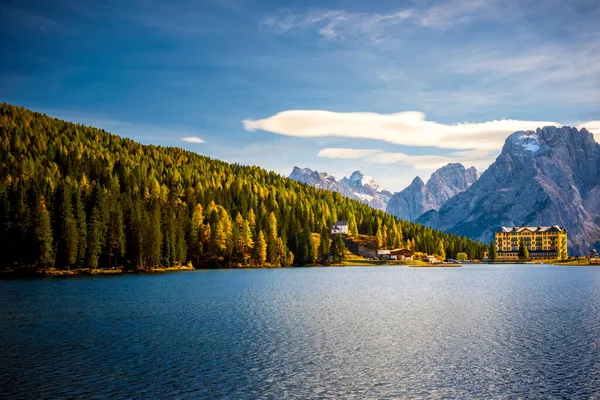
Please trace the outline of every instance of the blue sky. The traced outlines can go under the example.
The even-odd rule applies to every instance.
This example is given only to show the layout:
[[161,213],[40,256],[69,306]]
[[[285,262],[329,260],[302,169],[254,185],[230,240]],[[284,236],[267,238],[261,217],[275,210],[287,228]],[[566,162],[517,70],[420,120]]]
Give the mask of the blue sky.
[[[484,170],[499,152],[505,137],[514,130],[535,128],[543,123],[581,125],[600,134],[600,3],[596,0],[566,1],[538,0],[356,1],[262,1],[254,0],[160,1],[156,0],[102,1],[74,0],[56,1],[3,1],[0,5],[0,30],[4,45],[0,57],[0,100],[82,123],[91,124],[144,143],[182,147],[228,161],[259,165],[287,176],[294,165],[326,171],[340,178],[359,168],[392,190],[401,190],[416,174],[426,179],[435,168],[449,161],[463,161]],[[192,143],[180,140],[191,137],[202,139]]]

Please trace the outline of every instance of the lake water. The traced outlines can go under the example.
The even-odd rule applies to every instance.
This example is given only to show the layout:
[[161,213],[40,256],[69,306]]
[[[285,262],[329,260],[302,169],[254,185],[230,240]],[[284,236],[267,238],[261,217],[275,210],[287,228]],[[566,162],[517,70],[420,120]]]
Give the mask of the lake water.
[[452,268],[362,267],[192,271],[158,275],[0,281],[0,398],[176,398],[430,398],[600,398],[600,267],[564,267],[523,265]]

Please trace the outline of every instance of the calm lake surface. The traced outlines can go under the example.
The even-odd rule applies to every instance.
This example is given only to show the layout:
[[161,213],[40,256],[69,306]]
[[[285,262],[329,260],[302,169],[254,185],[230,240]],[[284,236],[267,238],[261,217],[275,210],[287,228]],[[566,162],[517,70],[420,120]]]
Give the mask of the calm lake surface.
[[360,267],[193,271],[158,275],[0,281],[0,397],[9,398],[276,398],[600,398],[600,268],[522,265],[454,268]]

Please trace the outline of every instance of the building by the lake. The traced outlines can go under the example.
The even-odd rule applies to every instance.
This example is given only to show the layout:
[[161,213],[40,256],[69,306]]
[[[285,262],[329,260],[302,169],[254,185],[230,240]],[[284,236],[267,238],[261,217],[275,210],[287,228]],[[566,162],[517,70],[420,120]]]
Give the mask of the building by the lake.
[[555,225],[553,226],[537,226],[503,227],[495,233],[495,239],[498,256],[498,260],[518,260],[519,244],[522,238],[529,252],[530,259],[535,260],[540,260],[565,259],[568,257],[567,244],[567,232],[566,228]]
[[331,234],[348,234],[348,221],[341,220],[336,222],[333,226],[331,230]]

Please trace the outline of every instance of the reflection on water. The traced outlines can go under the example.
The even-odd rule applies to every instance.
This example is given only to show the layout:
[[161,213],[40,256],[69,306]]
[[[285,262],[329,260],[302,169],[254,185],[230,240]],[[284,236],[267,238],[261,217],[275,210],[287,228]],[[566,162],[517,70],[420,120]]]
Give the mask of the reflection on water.
[[163,275],[59,279],[0,281],[0,351],[0,397],[114,397],[317,398],[493,398],[600,398],[600,267],[488,266],[451,269],[417,269],[402,267],[366,267],[196,271]]

